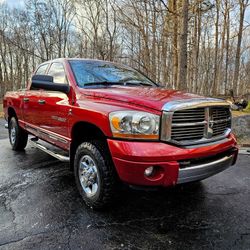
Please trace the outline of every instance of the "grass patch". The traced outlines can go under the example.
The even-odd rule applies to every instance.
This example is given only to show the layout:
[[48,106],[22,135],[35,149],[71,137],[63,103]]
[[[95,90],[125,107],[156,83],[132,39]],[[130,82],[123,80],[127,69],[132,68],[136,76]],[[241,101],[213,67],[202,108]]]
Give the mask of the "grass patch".
[[250,114],[250,100],[248,103],[248,107],[247,105],[246,109],[244,109],[245,112],[249,112]]

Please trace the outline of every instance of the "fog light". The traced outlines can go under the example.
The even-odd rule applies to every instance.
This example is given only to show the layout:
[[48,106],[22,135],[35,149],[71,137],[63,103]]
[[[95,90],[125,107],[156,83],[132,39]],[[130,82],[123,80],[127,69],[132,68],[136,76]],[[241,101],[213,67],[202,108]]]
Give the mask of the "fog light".
[[153,174],[154,168],[153,166],[146,168],[144,172],[145,176],[149,177],[150,176]]

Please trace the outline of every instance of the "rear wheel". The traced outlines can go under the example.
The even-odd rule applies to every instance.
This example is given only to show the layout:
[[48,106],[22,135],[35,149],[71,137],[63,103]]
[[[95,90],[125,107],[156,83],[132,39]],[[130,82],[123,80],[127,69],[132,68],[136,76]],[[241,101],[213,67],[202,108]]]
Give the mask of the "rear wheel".
[[74,162],[74,173],[77,187],[86,205],[94,209],[98,209],[102,208],[106,206],[113,200],[115,192],[116,187],[116,176],[113,165],[106,147],[103,143],[96,141],[90,142],[85,142],[79,145],[76,151]]
[[19,125],[17,120],[16,117],[11,117],[9,121],[8,127],[9,131],[9,139],[13,150],[18,151],[22,150],[26,147],[28,138],[28,133],[22,129]]

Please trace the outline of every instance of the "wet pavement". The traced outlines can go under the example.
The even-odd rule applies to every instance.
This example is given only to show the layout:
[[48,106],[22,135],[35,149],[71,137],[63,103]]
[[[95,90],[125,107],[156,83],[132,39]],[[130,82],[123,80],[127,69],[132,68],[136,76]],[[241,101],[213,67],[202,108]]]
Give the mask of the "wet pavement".
[[42,152],[29,146],[24,152],[17,153],[11,150],[7,137],[7,133],[1,126],[5,123],[0,119],[0,249],[154,249],[250,249],[250,155],[240,155],[237,165],[215,176],[196,184],[158,191],[142,191],[126,188],[121,192],[119,200],[109,211],[95,212],[85,207],[75,187],[73,174],[69,169],[67,164],[63,164]]

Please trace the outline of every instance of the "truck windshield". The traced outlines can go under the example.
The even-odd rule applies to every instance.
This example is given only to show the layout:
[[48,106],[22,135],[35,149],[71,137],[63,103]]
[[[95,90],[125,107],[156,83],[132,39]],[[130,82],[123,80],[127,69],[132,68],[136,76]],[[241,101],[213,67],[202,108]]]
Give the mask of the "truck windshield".
[[114,63],[102,61],[86,60],[69,60],[70,65],[75,77],[77,83],[79,87],[100,86],[120,85],[133,86],[139,86],[137,85],[146,86],[150,86],[155,87],[158,85],[152,81],[148,78],[139,72],[129,67],[123,65],[119,65]]

